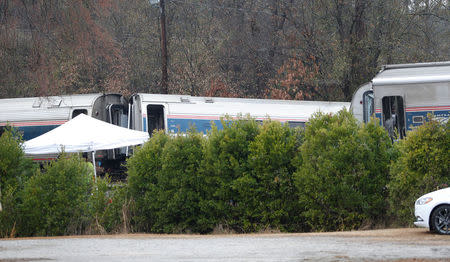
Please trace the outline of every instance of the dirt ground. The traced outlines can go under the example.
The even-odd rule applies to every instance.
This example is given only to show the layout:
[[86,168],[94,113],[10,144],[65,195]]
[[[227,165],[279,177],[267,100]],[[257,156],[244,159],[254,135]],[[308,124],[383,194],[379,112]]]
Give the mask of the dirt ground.
[[441,245],[450,245],[450,236],[431,233],[428,229],[418,228],[395,228],[393,229],[363,230],[355,231],[322,232],[306,233],[263,233],[241,234],[210,234],[206,235],[194,234],[148,234],[144,233],[122,234],[98,235],[56,236],[58,237],[34,237],[12,238],[10,240],[31,239],[53,239],[76,238],[85,238],[89,239],[96,238],[118,238],[122,239],[127,238],[131,239],[146,238],[168,238],[172,239],[193,238],[205,238],[228,237],[241,237],[256,236],[260,237],[295,236],[321,236],[357,238],[360,237],[368,238],[379,241],[390,241],[410,243],[420,244],[421,243],[429,243],[431,240],[434,244]]
[[154,261],[298,261],[306,260],[311,261],[366,261],[373,262],[384,261],[407,262],[423,262],[450,261],[450,236],[430,233],[428,229],[414,228],[387,229],[359,231],[308,233],[269,233],[247,234],[212,234],[208,235],[186,234],[179,235],[157,234],[126,234],[23,238],[0,239],[0,258],[0,262],[45,261],[146,261],[150,258]]

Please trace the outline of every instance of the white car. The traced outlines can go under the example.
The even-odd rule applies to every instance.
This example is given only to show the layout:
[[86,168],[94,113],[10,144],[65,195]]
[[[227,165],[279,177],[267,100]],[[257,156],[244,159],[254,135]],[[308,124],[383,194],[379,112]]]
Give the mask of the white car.
[[440,234],[446,234],[450,235],[450,187],[444,189],[438,190],[424,195],[415,201],[415,215],[416,219],[414,223],[416,226],[430,228],[430,230]]

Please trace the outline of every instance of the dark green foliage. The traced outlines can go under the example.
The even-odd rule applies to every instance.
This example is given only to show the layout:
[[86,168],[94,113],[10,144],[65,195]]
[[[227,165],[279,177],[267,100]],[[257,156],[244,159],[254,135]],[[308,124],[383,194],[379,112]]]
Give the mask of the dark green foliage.
[[205,199],[206,195],[207,197],[204,177],[199,173],[199,169],[203,156],[202,154],[203,138],[201,134],[191,132],[185,135],[178,135],[170,140],[164,148],[162,156],[163,165],[161,173],[158,177],[158,182],[157,186],[158,192],[156,202],[158,204],[157,219],[155,224],[153,230],[157,232],[175,233],[188,232],[196,232],[205,233],[212,230],[214,226],[209,215],[208,203]]
[[21,137],[14,129],[7,127],[5,131],[0,138],[0,200],[3,211],[0,214],[0,237],[14,236],[16,228],[21,223],[20,218],[19,211],[17,207],[21,201],[18,192],[23,188],[24,184],[35,170],[37,167],[32,163],[30,159],[26,159],[21,147],[22,142]]
[[249,166],[251,171],[238,178],[235,183],[246,209],[241,219],[245,221],[243,222],[245,231],[256,231],[271,228],[275,228],[284,231],[299,231],[304,230],[304,223],[300,216],[301,211],[298,201],[298,191],[294,184],[294,179],[293,175],[301,161],[299,148],[303,140],[303,129],[290,129],[287,125],[283,125],[279,122],[275,122],[269,121],[264,123],[260,132],[249,146],[250,147]]
[[211,200],[214,205],[214,215],[220,224],[227,229],[235,230],[239,232],[244,232],[250,230],[244,223],[242,216],[245,212],[247,208],[240,193],[242,185],[241,182],[245,174],[250,173],[250,168],[248,162],[248,158],[250,154],[249,146],[259,133],[259,127],[257,122],[249,118],[244,119],[240,119],[231,121],[227,119],[222,121],[223,129],[219,130],[214,126],[209,135],[205,145],[204,156],[204,161],[202,165],[207,185],[212,191]]
[[[22,142],[20,134],[14,129],[10,127],[7,127],[5,132],[1,135],[0,140],[0,182],[3,188],[10,184],[15,186],[23,183],[24,176],[23,172],[27,170],[30,166],[31,161],[26,159],[23,151],[21,147]],[[29,177],[29,172],[27,174]]]
[[211,219],[209,204],[205,199],[207,195],[204,178],[199,172],[200,164],[203,158],[203,138],[200,133],[190,132],[184,135],[179,135],[173,137],[160,133],[155,133],[148,143],[147,143],[128,160],[129,176],[129,191],[135,202],[134,219],[137,231],[173,233],[188,232],[197,232],[204,233],[212,230],[214,224]]
[[57,235],[80,234],[85,229],[89,222],[89,200],[91,193],[93,182],[93,175],[92,166],[87,163],[83,159],[78,156],[69,156],[64,154],[56,161],[54,161],[45,167],[43,172],[38,172],[26,183],[22,193],[23,199],[23,203],[21,206],[22,215],[24,220],[20,231],[21,235],[35,235],[46,236]]
[[358,228],[366,221],[373,222],[383,217],[386,210],[385,198],[387,194],[385,187],[388,181],[388,167],[391,156],[391,143],[384,130],[373,122],[363,126],[359,127],[352,115],[346,111],[342,111],[333,116],[319,113],[311,120],[306,129],[305,141],[302,147],[303,164],[297,175],[297,184],[300,196],[300,203],[307,209],[304,214],[313,230],[342,230]]
[[153,134],[151,138],[142,148],[138,148],[131,158],[129,158],[127,162],[128,174],[128,184],[130,196],[134,201],[134,215],[132,219],[137,231],[151,232],[153,226],[156,220],[156,213],[158,209],[158,205],[155,200],[157,198],[158,190],[157,186],[158,182],[158,177],[161,173],[163,162],[162,155],[165,144],[170,140],[169,136],[160,131]]
[[94,186],[95,187],[90,198],[91,218],[90,233],[102,234],[109,233],[128,233],[130,216],[129,211],[130,201],[127,195],[127,188],[125,184],[117,183],[112,184],[110,178],[107,176],[103,178],[97,178],[97,181]]
[[37,171],[23,155],[18,138],[9,130],[0,139],[0,160],[3,210],[0,214],[2,236],[57,235],[89,233],[105,233],[137,231],[165,233],[183,233],[187,232],[206,233],[215,229],[239,232],[254,232],[268,230],[278,230],[291,232],[356,229],[386,222],[388,203],[389,163],[399,158],[391,167],[392,181],[389,185],[392,212],[401,225],[411,221],[414,201],[420,195],[446,185],[449,180],[449,123],[445,126],[433,121],[408,134],[407,139],[393,146],[384,129],[374,121],[360,126],[349,112],[342,111],[335,115],[316,114],[305,129],[292,129],[278,122],[267,121],[261,125],[249,118],[223,121],[224,128],[220,130],[214,127],[206,138],[193,131],[186,134],[170,135],[158,132],[128,160],[128,185],[112,185],[107,177],[93,184],[92,167],[78,156],[71,157],[64,155],[57,161],[50,164],[41,172]]
[[449,130],[450,124],[441,124],[435,120],[431,120],[408,134],[404,140],[399,141],[396,145],[399,151],[399,158],[391,165],[391,181],[389,185],[390,199],[390,208],[398,224],[403,225],[411,225],[414,219],[414,203],[417,198],[426,193],[448,186],[450,181],[450,134]]

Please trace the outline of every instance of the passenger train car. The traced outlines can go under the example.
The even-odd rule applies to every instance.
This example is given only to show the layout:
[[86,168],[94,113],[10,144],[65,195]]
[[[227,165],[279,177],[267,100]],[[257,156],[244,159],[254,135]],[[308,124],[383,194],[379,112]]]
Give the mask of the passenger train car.
[[[98,119],[120,126],[127,127],[127,123],[128,104],[121,94],[80,94],[78,95],[20,98],[0,99],[0,134],[7,124],[18,129],[23,135],[23,140],[29,140],[45,133],[64,123],[82,113],[86,114]],[[124,156],[123,150],[111,150],[98,152],[96,158],[102,161],[106,164],[110,161],[114,161]],[[54,154],[45,156],[30,156],[37,160],[46,160],[54,158]]]
[[205,133],[215,124],[219,129],[222,128],[221,118],[227,116],[233,118],[249,115],[258,121],[269,119],[289,124],[291,126],[304,126],[313,113],[320,111],[326,113],[335,113],[344,108],[349,108],[350,103],[338,102],[298,101],[261,99],[227,98],[211,97],[200,97],[177,95],[141,94],[134,94],[130,99],[130,128],[141,131],[152,133],[155,130],[163,129],[168,133],[186,132],[190,128],[194,126],[197,131]]
[[[140,93],[132,96],[127,102],[121,94],[93,94],[41,97],[0,99],[0,132],[7,125],[15,127],[23,134],[24,141],[31,139],[47,132],[82,113],[113,124],[150,133],[156,130],[162,129],[169,133],[185,132],[192,127],[201,132],[206,133],[215,124],[218,128],[222,128],[221,118],[227,116],[232,118],[249,115],[259,121],[266,119],[276,120],[294,126],[304,126],[313,113],[320,111],[326,113],[334,113],[344,108],[349,108],[350,103],[338,102],[323,102],[232,98],[200,97],[176,95],[144,94]],[[126,148],[96,152],[96,160],[111,173],[120,169],[121,165],[127,154]],[[36,160],[43,161],[53,159],[55,155],[29,156]]]
[[426,120],[428,114],[434,115],[436,119],[442,122],[447,122],[450,115],[450,61],[445,62],[422,63],[410,64],[386,65],[382,69],[370,82],[361,86],[354,94],[351,104],[351,110],[356,118],[362,122],[367,122],[373,116],[380,120],[380,122],[394,138],[403,138],[407,132],[423,124]]

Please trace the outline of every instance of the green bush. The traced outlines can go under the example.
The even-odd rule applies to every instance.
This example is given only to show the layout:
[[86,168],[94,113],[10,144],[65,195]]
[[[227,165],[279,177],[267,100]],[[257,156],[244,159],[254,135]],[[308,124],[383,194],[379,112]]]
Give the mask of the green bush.
[[298,193],[294,183],[294,179],[293,175],[297,167],[301,162],[299,148],[302,142],[303,134],[302,129],[292,129],[287,125],[283,125],[279,122],[266,121],[263,125],[260,132],[250,144],[249,163],[250,172],[245,173],[235,181],[235,187],[241,197],[241,202],[245,207],[244,213],[241,218],[243,221],[244,231],[258,231],[270,229],[278,229],[284,231],[296,231],[303,230],[303,222],[300,216],[301,210],[298,204]]
[[125,184],[121,183],[116,183],[112,184],[110,178],[107,176],[103,178],[97,178],[97,182],[95,184],[95,190],[93,190],[90,199],[91,217],[90,228],[89,232],[95,234],[118,233],[128,233],[130,229],[130,201],[127,195],[127,188]]
[[391,183],[389,184],[390,200],[390,209],[398,225],[411,225],[414,220],[414,203],[417,198],[426,193],[448,186],[450,179],[450,135],[449,130],[450,124],[441,124],[435,120],[431,120],[413,131],[409,132],[407,137],[396,144],[399,151],[399,158],[391,165]]
[[23,201],[21,207],[22,215],[24,219],[21,229],[21,235],[41,236],[79,234],[86,228],[90,220],[89,213],[89,198],[92,190],[93,182],[93,171],[91,166],[78,156],[70,156],[63,154],[57,161],[53,161],[44,168],[43,172],[38,172],[30,178],[27,182],[22,193]]
[[249,145],[259,133],[259,126],[257,122],[249,118],[242,118],[231,121],[228,119],[222,121],[223,129],[219,130],[216,126],[209,132],[204,151],[204,160],[202,163],[202,174],[204,175],[207,186],[210,190],[211,194],[209,198],[213,207],[211,211],[216,219],[219,226],[227,230],[234,230],[240,232],[244,232],[250,230],[245,226],[242,217],[247,207],[246,207],[240,194],[240,190],[241,184],[238,179],[251,172],[248,162],[248,158],[250,154]]
[[344,110],[333,116],[319,113],[312,118],[306,128],[305,135],[305,141],[302,146],[302,152],[303,164],[297,174],[297,184],[300,196],[300,203],[308,210],[303,213],[312,229],[318,231],[343,230],[359,228],[365,222],[373,223],[382,218],[386,211],[386,200],[387,193],[385,188],[388,181],[388,167],[392,154],[391,143],[385,131],[374,122],[359,127],[356,121],[350,113]]
[[150,140],[129,159],[127,164],[129,172],[128,182],[130,194],[134,200],[134,221],[137,231],[165,233],[198,232],[203,233],[213,230],[214,224],[210,214],[209,202],[205,200],[208,194],[204,179],[200,172],[200,165],[203,158],[203,147],[204,139],[202,134],[192,131],[186,134],[173,136],[167,135],[161,132],[154,134]]
[[18,206],[22,201],[18,193],[21,191],[25,183],[32,174],[38,168],[32,163],[31,159],[26,158],[21,147],[22,142],[21,137],[14,129],[7,127],[5,131],[0,138],[0,202],[3,210],[0,213],[0,237],[14,236],[17,228],[21,223],[21,217],[19,213]]
[[201,133],[190,132],[184,135],[178,135],[172,138],[165,146],[162,155],[163,166],[160,174],[158,177],[156,201],[158,207],[156,223],[154,224],[153,231],[158,232],[172,233],[193,232],[205,233],[212,230],[214,223],[211,219],[207,201],[204,200],[207,195],[204,177],[199,172],[200,164],[203,158],[203,137]]
[[128,174],[128,186],[130,197],[133,199],[134,203],[132,210],[133,214],[132,221],[135,231],[151,232],[157,218],[156,213],[159,207],[156,201],[157,195],[159,192],[157,188],[158,181],[158,177],[161,173],[163,162],[162,155],[164,146],[171,138],[162,131],[155,132],[148,142],[144,144],[141,148],[137,148],[133,156],[129,158],[127,162]]

